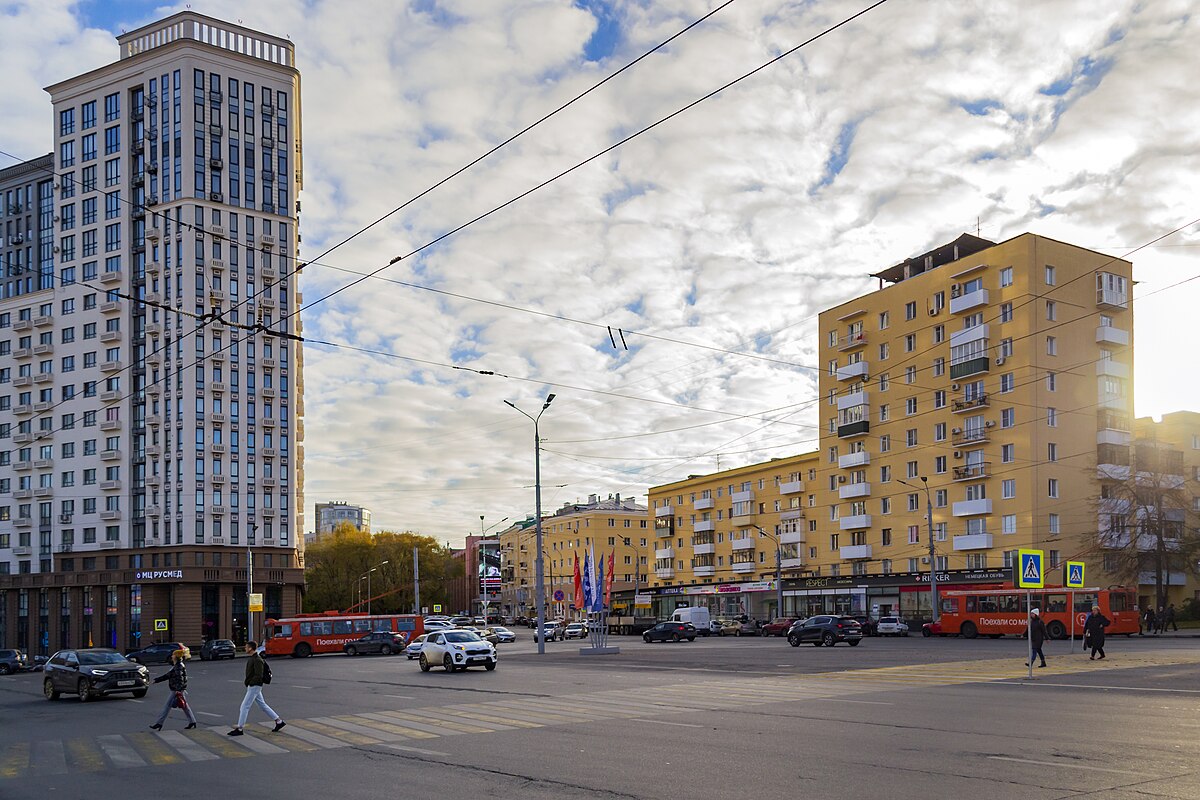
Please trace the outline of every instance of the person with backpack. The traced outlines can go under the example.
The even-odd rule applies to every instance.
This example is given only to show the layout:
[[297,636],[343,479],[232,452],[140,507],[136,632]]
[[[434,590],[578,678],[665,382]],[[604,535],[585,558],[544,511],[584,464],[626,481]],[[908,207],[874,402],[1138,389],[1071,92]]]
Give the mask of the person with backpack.
[[183,650],[175,650],[171,656],[172,667],[168,672],[155,678],[154,683],[167,681],[170,694],[157,720],[149,727],[154,730],[161,730],[170,710],[175,707],[181,708],[187,716],[188,724],[185,729],[193,729],[197,727],[197,721],[194,713],[187,699],[187,677]]
[[237,726],[226,734],[230,736],[244,736],[244,728],[251,706],[256,704],[276,722],[272,732],[278,732],[286,725],[285,721],[268,705],[263,696],[263,686],[270,683],[272,679],[271,671],[255,641],[251,640],[246,643],[246,651],[249,656],[246,666],[244,683],[246,687],[246,692],[240,707]]

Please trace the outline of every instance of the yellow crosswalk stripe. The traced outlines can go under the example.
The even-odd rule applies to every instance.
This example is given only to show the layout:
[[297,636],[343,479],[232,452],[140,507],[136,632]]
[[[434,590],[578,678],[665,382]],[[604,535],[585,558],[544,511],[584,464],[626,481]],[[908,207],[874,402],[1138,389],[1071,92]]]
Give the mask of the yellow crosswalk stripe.
[[107,766],[97,742],[93,739],[75,738],[64,742],[69,770],[77,772],[96,772],[105,770]]
[[435,726],[462,733],[488,733],[495,732],[494,728],[454,721],[447,719],[440,713],[440,709],[418,709],[414,708],[404,712],[388,712],[388,716],[393,716],[399,719],[421,724]]
[[204,748],[222,757],[229,758],[242,758],[253,754],[246,749],[237,745],[229,739],[225,733],[204,729],[197,729],[189,732],[189,738],[193,739]]
[[337,727],[308,719],[297,719],[288,722],[289,726],[294,725],[298,727],[318,733],[328,737],[356,745],[372,745],[381,743],[380,739],[373,738]]
[[438,738],[437,734],[388,722],[380,719],[365,715],[359,715],[353,719],[358,724],[388,733],[415,739]]
[[317,745],[290,735],[285,730],[277,733],[270,734],[270,742],[288,750],[292,752],[311,752],[323,749]]
[[148,764],[157,765],[162,765],[182,762],[184,759],[173,750],[156,735],[144,733],[127,734],[126,738],[138,753]]
[[29,765],[30,744],[26,742],[21,742],[9,746],[0,756],[0,777],[15,777],[24,773]]
[[511,717],[503,717],[484,714],[473,710],[446,708],[442,708],[443,712],[456,716],[461,716],[468,719],[521,728],[534,728],[543,726],[537,723],[523,721],[515,719]]

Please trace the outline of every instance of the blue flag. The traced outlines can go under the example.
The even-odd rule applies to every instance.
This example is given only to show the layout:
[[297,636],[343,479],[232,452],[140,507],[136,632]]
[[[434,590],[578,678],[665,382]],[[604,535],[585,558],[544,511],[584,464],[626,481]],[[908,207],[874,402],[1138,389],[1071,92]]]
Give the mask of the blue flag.
[[594,585],[592,577],[593,567],[593,563],[590,552],[585,556],[582,579],[584,598],[584,608],[579,610],[586,612],[590,610],[593,604]]
[[604,597],[603,589],[604,585],[604,561],[603,554],[596,565],[596,586],[593,592],[592,603],[589,610],[598,613],[603,613]]

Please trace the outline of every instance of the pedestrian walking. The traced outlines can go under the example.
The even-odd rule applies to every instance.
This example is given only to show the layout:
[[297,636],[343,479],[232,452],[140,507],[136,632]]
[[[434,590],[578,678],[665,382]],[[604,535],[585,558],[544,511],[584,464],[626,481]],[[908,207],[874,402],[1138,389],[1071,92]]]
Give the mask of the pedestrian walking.
[[1167,607],[1164,625],[1164,633],[1167,626],[1171,626],[1176,633],[1179,630],[1176,622],[1176,611],[1173,603]]
[[1144,613],[1144,621],[1147,632],[1154,633],[1155,621],[1155,615],[1152,607],[1147,607]]
[[1085,636],[1092,650],[1090,660],[1095,660],[1098,652],[1100,660],[1106,657],[1104,650],[1105,636],[1105,629],[1111,622],[1100,611],[1099,606],[1093,606],[1085,624]]
[[1155,619],[1155,633],[1162,633],[1165,631],[1166,619],[1165,609],[1161,606],[1159,606]]
[[149,728],[160,731],[172,708],[179,707],[184,711],[188,720],[188,724],[185,729],[193,729],[197,727],[197,721],[194,713],[187,698],[187,677],[183,650],[175,650],[171,656],[172,667],[168,672],[154,679],[154,683],[167,682],[170,693],[158,718]]
[[240,707],[237,726],[226,734],[232,736],[244,736],[243,729],[252,705],[256,704],[276,723],[272,732],[278,732],[287,724],[267,703],[263,696],[263,685],[271,682],[270,669],[262,656],[262,652],[254,641],[250,640],[246,644],[246,651],[249,656],[246,666],[244,683],[246,692]]
[[1042,648],[1047,635],[1046,627],[1040,616],[1040,608],[1031,608],[1029,623],[1030,627],[1029,634],[1032,648],[1029,661],[1024,664],[1030,666],[1035,656],[1040,659],[1039,667],[1043,668],[1047,666]]

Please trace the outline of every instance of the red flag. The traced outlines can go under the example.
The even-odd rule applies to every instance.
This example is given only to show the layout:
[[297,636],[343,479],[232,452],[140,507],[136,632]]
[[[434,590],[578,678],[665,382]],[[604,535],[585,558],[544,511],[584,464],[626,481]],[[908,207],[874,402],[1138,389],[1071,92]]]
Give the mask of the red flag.
[[578,556],[577,555],[574,565],[574,605],[577,610],[584,610],[584,595],[582,581]]
[[605,577],[604,600],[604,605],[610,605],[612,587],[615,570],[615,549],[610,553],[609,560],[609,567],[608,572]]

